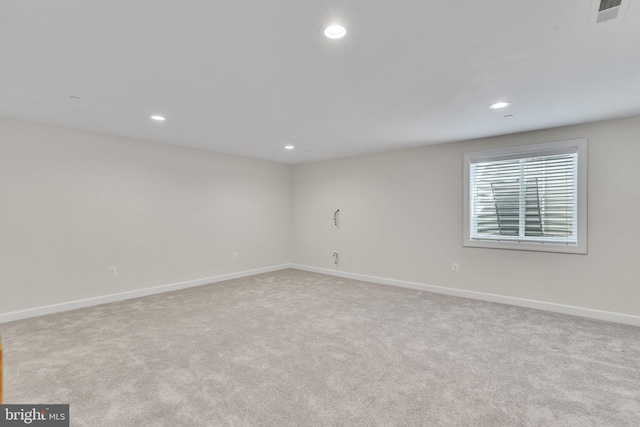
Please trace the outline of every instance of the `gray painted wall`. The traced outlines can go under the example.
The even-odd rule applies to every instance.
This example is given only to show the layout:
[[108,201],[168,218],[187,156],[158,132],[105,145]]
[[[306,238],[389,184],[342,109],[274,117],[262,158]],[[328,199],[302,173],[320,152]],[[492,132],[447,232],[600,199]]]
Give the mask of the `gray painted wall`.
[[[113,294],[287,263],[291,262],[291,167],[285,165],[20,122],[0,119],[0,246],[1,282],[0,313],[20,310]],[[109,266],[117,266],[118,276],[108,277]],[[238,252],[238,260],[231,259],[234,251]]]
[[[636,315],[640,315],[640,275],[637,268],[640,257],[640,231],[638,215],[640,211],[640,118],[594,123],[500,137],[424,147],[361,157],[294,166],[293,172],[293,228],[295,263],[327,269],[335,269],[331,252],[338,249],[340,255],[339,271],[393,279]],[[588,255],[581,255],[462,247],[462,175],[462,153],[514,145],[580,138],[588,137]],[[333,212],[340,208],[340,229],[333,227]],[[460,263],[460,272],[452,272],[452,262]]]
[[[640,207],[640,117],[486,139],[418,148],[362,157],[291,166],[26,123],[0,119],[0,261],[2,273],[0,313],[39,307],[294,262],[320,268],[334,268],[331,252],[337,249],[341,255],[340,271],[636,315],[640,315],[640,282],[636,267],[640,254],[640,227],[635,225]],[[581,255],[470,248],[462,247],[462,156],[463,152],[580,137],[589,139],[589,254]],[[333,227],[333,211],[340,208],[340,229]],[[118,277],[107,277],[108,266],[118,267]],[[461,264],[458,274],[451,271],[452,261]],[[239,259],[232,260],[231,252],[238,251]]]

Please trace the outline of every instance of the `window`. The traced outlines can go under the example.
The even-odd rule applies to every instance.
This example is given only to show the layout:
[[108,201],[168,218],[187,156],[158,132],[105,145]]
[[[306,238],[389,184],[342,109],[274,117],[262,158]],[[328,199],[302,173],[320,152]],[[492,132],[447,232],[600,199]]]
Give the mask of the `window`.
[[587,139],[579,139],[464,154],[464,246],[577,253],[587,253],[587,181],[586,177],[587,155]]

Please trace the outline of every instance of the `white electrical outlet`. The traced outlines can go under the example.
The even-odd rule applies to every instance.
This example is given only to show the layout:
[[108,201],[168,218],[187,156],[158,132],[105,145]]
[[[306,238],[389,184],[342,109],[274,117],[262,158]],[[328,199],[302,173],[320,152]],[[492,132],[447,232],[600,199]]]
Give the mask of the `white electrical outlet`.
[[108,268],[108,276],[111,277],[117,276],[117,268],[114,266]]
[[238,252],[232,252],[232,259],[236,260],[237,258],[238,260]]
[[459,263],[452,263],[452,271],[455,272],[459,272],[460,270],[460,268]]

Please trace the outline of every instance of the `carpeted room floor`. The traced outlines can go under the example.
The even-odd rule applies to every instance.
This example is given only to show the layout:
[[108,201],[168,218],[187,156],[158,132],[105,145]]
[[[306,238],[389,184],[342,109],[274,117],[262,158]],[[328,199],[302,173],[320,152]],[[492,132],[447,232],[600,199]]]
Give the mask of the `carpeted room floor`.
[[553,426],[640,426],[640,328],[540,311],[361,282],[294,270],[285,270],[195,288],[13,322],[0,325],[4,351],[4,403],[70,403],[72,426]]

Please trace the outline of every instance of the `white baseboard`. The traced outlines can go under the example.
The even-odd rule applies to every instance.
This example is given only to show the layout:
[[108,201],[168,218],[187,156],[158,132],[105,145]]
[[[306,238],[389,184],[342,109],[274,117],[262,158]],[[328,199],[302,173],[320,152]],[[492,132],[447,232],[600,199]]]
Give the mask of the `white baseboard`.
[[188,288],[290,268],[362,281],[443,294],[460,297],[530,308],[595,319],[631,325],[640,326],[640,316],[631,315],[553,303],[459,289],[364,275],[297,264],[285,264],[274,266],[215,276],[131,291],[79,300],[29,309],[5,313],[0,313],[0,323],[4,323],[17,320],[81,308]]
[[118,293],[51,305],[16,311],[5,313],[0,313],[0,323],[4,323],[17,320],[61,312],[70,310],[98,305],[172,291],[194,287],[229,280],[280,270],[293,267],[290,263],[283,265],[273,266],[239,272],[198,279],[153,287]]
[[565,314],[631,325],[640,326],[640,316],[599,310],[547,302],[466,290],[425,284],[371,276],[297,264],[293,264],[289,267],[301,270],[379,284],[401,287],[454,296],[498,303],[524,307]]

